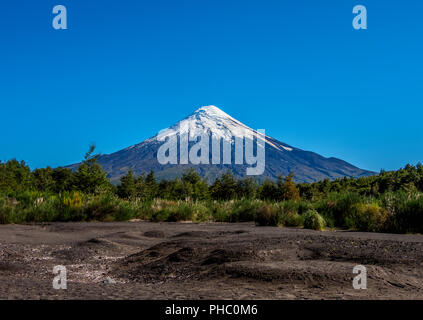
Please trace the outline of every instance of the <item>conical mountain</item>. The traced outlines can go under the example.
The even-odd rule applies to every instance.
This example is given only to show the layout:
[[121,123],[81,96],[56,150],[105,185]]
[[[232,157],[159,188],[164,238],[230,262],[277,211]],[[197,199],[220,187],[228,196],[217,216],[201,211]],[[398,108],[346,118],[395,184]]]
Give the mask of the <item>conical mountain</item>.
[[[372,172],[358,168],[342,160],[335,158],[326,158],[316,153],[299,149],[289,145],[269,136],[259,133],[227,114],[216,106],[206,106],[198,109],[192,114],[150,138],[142,142],[111,154],[100,156],[99,162],[108,173],[110,179],[115,182],[131,168],[136,176],[153,170],[159,179],[171,179],[181,176],[186,169],[193,168],[209,181],[213,181],[215,178],[229,169],[238,177],[245,177],[247,168],[252,166],[245,163],[237,164],[232,160],[230,164],[212,164],[212,143],[210,142],[209,152],[210,164],[193,164],[189,159],[188,164],[181,164],[181,139],[184,135],[193,138],[202,134],[209,133],[211,137],[219,139],[231,145],[232,159],[234,159],[235,139],[240,138],[254,136],[260,141],[265,143],[265,168],[263,174],[255,177],[261,180],[267,178],[276,179],[279,174],[286,175],[293,171],[296,182],[312,182],[326,179],[333,179],[345,177],[358,177],[372,175]],[[178,143],[176,148],[178,152],[178,164],[160,164],[157,157],[158,149],[173,136],[177,138]],[[189,142],[189,149],[199,140]]]

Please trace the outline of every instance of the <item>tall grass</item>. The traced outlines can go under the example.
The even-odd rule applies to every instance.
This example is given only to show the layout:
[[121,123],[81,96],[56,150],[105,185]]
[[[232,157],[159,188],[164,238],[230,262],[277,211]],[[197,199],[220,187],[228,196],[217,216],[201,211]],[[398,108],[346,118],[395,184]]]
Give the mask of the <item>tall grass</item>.
[[158,199],[150,200],[138,199],[124,200],[111,193],[104,193],[96,196],[83,194],[79,192],[66,192],[59,194],[53,194],[34,192],[24,192],[15,197],[0,196],[0,224],[15,223],[60,221],[126,221],[134,218],[152,221],[235,222],[255,221],[258,226],[275,226],[300,227],[321,230],[325,227],[331,228],[335,227],[363,231],[403,233],[423,233],[423,195],[418,193],[411,194],[402,192],[387,193],[378,198],[367,197],[354,193],[338,193],[330,194],[318,201],[312,202],[303,200],[274,202],[270,201],[245,199],[224,201],[210,200],[196,201],[192,200],[180,201]]
[[387,211],[387,217],[386,230],[390,232],[401,233],[423,233],[423,194],[418,193],[408,194],[404,192],[397,192],[395,193],[389,193],[384,195],[381,200],[382,204]]
[[354,206],[360,203],[364,203],[366,201],[363,196],[356,193],[333,193],[324,198],[316,202],[314,205],[314,207],[325,219],[328,226],[333,227],[337,226],[347,228],[351,227],[350,223],[353,218],[354,214]]

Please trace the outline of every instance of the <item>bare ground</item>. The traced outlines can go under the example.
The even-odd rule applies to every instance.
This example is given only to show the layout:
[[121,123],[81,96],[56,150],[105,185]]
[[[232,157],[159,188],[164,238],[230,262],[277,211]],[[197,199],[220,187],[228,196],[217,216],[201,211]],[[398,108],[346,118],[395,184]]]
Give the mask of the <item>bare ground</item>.
[[[123,223],[55,223],[31,225],[0,225],[0,299],[423,299],[423,235],[400,235],[335,231],[322,232],[291,228],[257,227],[250,223],[217,224],[127,222]],[[353,267],[359,264],[366,266],[368,277],[367,290],[354,290],[352,286]],[[55,265],[66,265],[68,282],[66,290],[55,290],[52,286],[53,275],[52,270]],[[117,283],[107,283],[107,279],[112,279]]]

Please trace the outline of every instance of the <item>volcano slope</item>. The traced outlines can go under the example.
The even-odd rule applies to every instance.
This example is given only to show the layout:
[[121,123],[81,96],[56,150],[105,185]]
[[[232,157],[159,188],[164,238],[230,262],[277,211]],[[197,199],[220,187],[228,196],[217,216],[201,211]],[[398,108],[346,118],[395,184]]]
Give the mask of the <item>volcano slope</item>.
[[[195,110],[192,114],[148,139],[111,154],[106,154],[99,157],[98,162],[107,173],[112,183],[118,184],[121,177],[131,168],[135,176],[146,174],[152,170],[158,180],[180,178],[187,169],[194,169],[205,179],[210,183],[229,170],[238,178],[246,177],[246,169],[252,166],[242,159],[240,164],[235,164],[235,137],[245,142],[254,136],[265,144],[264,173],[250,177],[262,181],[267,178],[276,180],[280,174],[286,176],[293,171],[296,182],[314,182],[326,179],[332,180],[345,177],[366,177],[376,173],[361,169],[340,159],[332,157],[327,158],[316,153],[303,150],[287,144],[269,136],[260,134],[215,106],[205,106]],[[204,150],[208,155],[208,160],[199,164],[190,158],[187,162],[181,160],[181,136],[198,137],[207,133],[208,137],[208,146]],[[158,153],[165,140],[173,136],[179,149],[176,164],[163,164],[158,161]],[[231,150],[229,162],[223,161],[223,142],[228,143]],[[189,147],[184,152],[188,153],[197,142],[191,141],[185,146]],[[217,149],[213,148],[212,136],[219,141]],[[216,165],[212,154],[217,152],[219,160]],[[67,167],[74,171],[80,164],[74,164]],[[242,145],[242,149],[246,150],[246,146]]]
[[[423,235],[399,235],[337,231],[322,232],[292,228],[258,227],[250,223],[216,224],[126,222],[122,223],[54,223],[31,225],[0,225],[0,299],[423,299]],[[53,275],[52,270],[55,265],[64,265],[67,269],[67,290],[56,290],[52,288]],[[354,266],[361,264],[367,268],[367,290],[354,290],[352,284]]]

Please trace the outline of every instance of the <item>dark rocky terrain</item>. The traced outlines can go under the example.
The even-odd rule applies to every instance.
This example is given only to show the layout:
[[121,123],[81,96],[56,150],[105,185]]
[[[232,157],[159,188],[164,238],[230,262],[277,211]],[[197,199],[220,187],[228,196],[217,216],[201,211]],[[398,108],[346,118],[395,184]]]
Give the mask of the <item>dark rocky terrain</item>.
[[[299,229],[268,227],[257,227],[250,223],[216,224],[128,222],[124,223],[54,223],[34,225],[0,225],[0,299],[253,299],[423,299],[423,235],[399,235],[337,231],[321,232]],[[366,265],[368,275],[368,290],[354,290],[352,286],[353,268],[357,264]],[[63,265],[67,267],[68,290],[56,290],[52,288],[53,270],[54,265]]]

